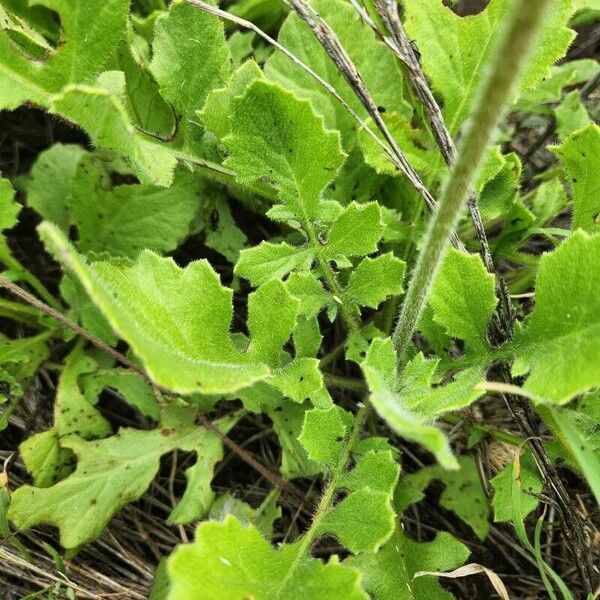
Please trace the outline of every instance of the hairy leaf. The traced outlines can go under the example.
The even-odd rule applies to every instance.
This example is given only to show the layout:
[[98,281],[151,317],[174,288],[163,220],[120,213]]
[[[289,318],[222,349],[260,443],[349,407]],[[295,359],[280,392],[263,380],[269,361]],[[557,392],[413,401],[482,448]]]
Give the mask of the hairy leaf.
[[419,543],[409,538],[401,529],[397,528],[392,538],[377,553],[365,553],[355,557],[350,557],[345,563],[358,569],[362,575],[362,587],[376,600],[450,600],[454,597],[442,588],[435,577],[413,578],[416,572],[425,569],[432,571],[439,571],[452,569],[463,564],[469,556],[469,549],[447,532],[438,532],[434,540],[429,542]]
[[161,94],[177,111],[181,118],[179,124],[179,134],[184,148],[194,151],[202,131],[198,126],[196,112],[203,107],[208,95],[213,89],[222,87],[229,76],[231,68],[230,52],[225,40],[223,25],[217,17],[198,10],[186,2],[177,1],[172,3],[168,12],[157,18],[153,46],[153,56],[150,68],[160,87]]
[[433,319],[444,327],[449,335],[463,340],[477,353],[485,353],[487,346],[487,328],[497,303],[495,292],[494,276],[487,272],[480,257],[476,255],[468,255],[452,248],[448,253],[436,278],[431,292],[429,301],[433,309]]
[[45,0],[44,5],[50,9],[57,11],[61,20],[63,42],[58,49],[50,53],[47,59],[40,63],[31,59],[13,43],[5,31],[0,32],[0,106],[5,109],[13,109],[27,101],[46,106],[50,95],[60,91],[66,84],[85,83],[92,83],[125,32],[129,0],[90,0],[75,3],[70,0]]
[[338,133],[324,130],[323,120],[314,113],[309,101],[301,101],[277,85],[258,80],[252,83],[241,98],[233,99],[232,133],[225,141],[230,153],[226,163],[238,173],[239,180],[251,183],[262,178],[272,183],[279,191],[279,197],[289,211],[303,223],[318,218],[320,197],[324,188],[332,179],[343,160]]
[[583,229],[589,232],[597,232],[599,228],[600,202],[597,191],[600,185],[600,128],[596,125],[589,125],[584,129],[571,135],[562,145],[554,148],[555,153],[559,156],[566,168],[573,191],[573,229]]
[[528,392],[553,402],[564,403],[576,395],[594,386],[600,385],[600,371],[590,366],[598,364],[600,357],[600,323],[598,319],[600,291],[600,236],[593,237],[578,231],[555,251],[542,257],[537,278],[534,310],[523,332],[516,338],[513,349],[518,360],[518,370],[522,372],[529,367],[529,375],[524,387]]
[[[405,98],[403,75],[399,64],[381,42],[377,41],[372,32],[350,5],[340,0],[312,0],[311,5],[333,30],[357,67],[375,101],[382,111],[396,111],[409,120],[413,111]],[[326,125],[341,132],[345,147],[350,149],[354,143],[358,125],[341,105],[319,83],[279,52],[275,52],[265,65],[266,76],[290,89],[300,96],[311,100],[317,113],[324,117]],[[278,36],[278,41],[296,55],[333,86],[353,109],[366,119],[365,110],[338,70],[314,36],[308,25],[292,12],[287,18]],[[390,86],[392,79],[396,84]]]
[[91,158],[82,159],[72,180],[69,201],[72,219],[78,230],[79,236],[77,247],[84,253],[105,253],[114,256],[135,257],[144,249],[165,253],[174,250],[189,232],[190,223],[199,205],[198,195],[200,182],[190,173],[180,172],[171,187],[163,188],[147,185],[127,185],[111,186],[108,175],[100,162]]
[[[235,347],[230,335],[232,312],[232,291],[222,286],[218,276],[207,261],[198,261],[181,270],[171,259],[162,258],[149,251],[142,252],[133,267],[119,266],[104,262],[88,264],[72,250],[60,232],[49,224],[45,224],[39,229],[49,247],[80,280],[87,292],[103,313],[111,325],[130,345],[143,362],[149,374],[157,383],[177,392],[229,393],[268,377],[271,371],[268,365],[261,361],[256,351],[244,352]],[[290,335],[289,321],[271,320],[281,338]],[[295,304],[295,300],[288,294],[282,297],[283,302]],[[280,283],[272,282],[271,287],[284,286]]]
[[290,600],[328,600],[333,597],[342,597],[349,600],[366,600],[366,594],[360,590],[358,573],[333,561],[326,564],[318,560],[303,558],[297,561],[297,552],[293,546],[287,545],[280,550],[273,549],[253,526],[243,527],[233,516],[228,516],[222,523],[206,522],[199,525],[194,543],[178,547],[169,560],[169,572],[171,580],[170,600],[186,600],[190,598],[201,597],[207,600],[222,600],[224,589],[231,598],[253,598],[257,600],[285,599]]
[[150,137],[140,132],[133,124],[122,101],[125,81],[122,72],[111,72],[97,85],[87,85],[75,84],[66,86],[62,92],[51,98],[51,110],[76,123],[87,131],[96,146],[117,152],[143,182],[164,186],[171,184],[176,159],[166,147],[155,143]]
[[[191,467],[188,473],[188,488],[193,492],[185,497],[171,516],[173,522],[183,522],[201,515],[208,507],[212,498],[210,488],[209,461],[213,464],[222,457],[220,441],[214,442],[215,434],[192,424],[178,428],[167,428],[145,431],[123,428],[114,436],[98,441],[85,441],[74,434],[61,439],[61,445],[73,451],[78,459],[76,470],[67,478],[50,487],[42,488],[25,485],[13,492],[9,516],[18,528],[26,529],[41,523],[51,524],[59,528],[62,545],[67,548],[75,548],[98,537],[114,514],[124,506],[140,497],[146,490],[157,473],[161,456],[178,448],[188,451],[196,451],[201,459],[199,466]],[[201,491],[205,498],[199,497]]]
[[370,400],[376,410],[398,434],[410,440],[421,444],[435,455],[440,464],[449,469],[458,469],[458,464],[450,449],[448,441],[441,430],[430,424],[427,414],[413,412],[404,404],[402,396],[396,391],[396,357],[390,338],[376,338],[372,342],[366,357],[361,366],[368,384],[370,392]]

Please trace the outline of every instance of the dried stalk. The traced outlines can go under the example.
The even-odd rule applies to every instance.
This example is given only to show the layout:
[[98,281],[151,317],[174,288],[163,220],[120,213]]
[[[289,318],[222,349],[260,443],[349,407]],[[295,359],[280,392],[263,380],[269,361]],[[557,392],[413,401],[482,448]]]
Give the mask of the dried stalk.
[[[576,510],[568,492],[539,439],[539,430],[535,413],[527,401],[516,396],[504,395],[504,399],[511,414],[524,436],[530,440],[532,451],[544,480],[552,491],[564,524],[563,529],[581,576],[586,591],[591,591],[594,574],[592,554],[589,550],[591,541],[586,533],[584,523]],[[392,36],[393,45],[398,50],[397,54],[406,67],[411,81],[428,114],[436,140],[447,163],[452,166],[456,159],[456,148],[443,119],[441,111],[431,92],[417,57],[398,15],[397,4],[391,0],[374,0],[378,12]],[[497,292],[500,299],[499,316],[493,336],[496,343],[501,343],[510,337],[513,317],[508,290],[504,281],[496,276]],[[467,202],[482,249],[482,255],[487,269],[494,273],[494,266],[475,195],[471,192],[467,197]],[[505,52],[501,51],[495,56],[501,60],[496,63],[490,79],[494,80],[494,74],[509,68]],[[467,134],[472,133],[475,137],[483,135],[476,114],[466,135],[465,148],[470,142]],[[400,327],[407,324],[401,317],[396,332],[401,340],[399,347],[403,348],[412,333],[413,324],[408,335]],[[504,380],[510,383],[511,379],[508,369],[505,365],[501,373]],[[512,47],[516,52],[525,54],[525,47],[518,44]],[[490,105],[486,102],[482,107],[490,111]],[[543,7],[545,0],[538,0],[538,4]],[[534,33],[533,29],[529,33],[530,41]],[[430,275],[431,269],[426,267],[426,272]],[[522,33],[527,36],[526,27]],[[510,91],[510,83],[505,93]],[[525,19],[527,15],[518,15]],[[510,44],[506,50],[510,53]],[[535,10],[531,5],[528,9]]]
[[[373,30],[376,36],[386,44],[406,68],[408,78],[415,92],[421,101],[431,125],[434,137],[446,164],[450,166],[454,163],[457,154],[456,145],[446,125],[441,109],[432,92],[413,46],[406,33],[398,12],[398,3],[394,0],[373,0],[377,12],[390,33],[391,37],[383,35],[363,7],[357,4],[357,0],[352,0],[352,4],[362,18]],[[487,271],[496,275],[496,290],[499,301],[497,326],[501,338],[510,335],[513,311],[508,288],[503,278],[496,272],[487,236],[475,193],[471,191],[467,198],[467,204],[470,215],[481,250],[481,256]]]

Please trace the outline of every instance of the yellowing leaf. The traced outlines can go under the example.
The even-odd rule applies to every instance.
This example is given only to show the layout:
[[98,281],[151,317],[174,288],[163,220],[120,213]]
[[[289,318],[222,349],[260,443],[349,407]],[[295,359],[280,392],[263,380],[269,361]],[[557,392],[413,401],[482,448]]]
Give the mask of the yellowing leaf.
[[[19,528],[26,529],[41,523],[52,524],[59,528],[62,545],[67,548],[75,548],[98,537],[114,514],[122,507],[140,497],[146,490],[157,473],[161,456],[177,448],[198,452],[200,465],[187,480],[195,498],[189,496],[182,508],[176,508],[172,516],[174,522],[183,522],[192,514],[197,517],[202,515],[201,505],[207,510],[212,498],[209,484],[213,474],[205,460],[213,463],[221,458],[222,448],[214,433],[192,424],[179,429],[165,428],[148,431],[129,429],[122,429],[114,436],[98,441],[85,441],[75,434],[61,439],[61,446],[72,450],[78,456],[77,468],[71,475],[50,487],[40,488],[27,485],[18,488],[12,495],[9,517]],[[201,488],[210,498],[202,505],[198,494]],[[196,501],[196,508],[185,506]]]

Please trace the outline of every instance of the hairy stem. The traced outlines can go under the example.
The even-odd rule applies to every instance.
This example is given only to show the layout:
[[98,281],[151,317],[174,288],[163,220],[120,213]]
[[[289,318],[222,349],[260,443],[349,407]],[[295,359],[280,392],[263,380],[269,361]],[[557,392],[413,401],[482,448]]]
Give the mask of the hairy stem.
[[[396,0],[374,0],[375,8],[392,37],[388,45],[404,65],[410,82],[424,108],[432,129],[435,140],[447,165],[451,166],[456,160],[457,152],[455,144],[450,132],[446,125],[441,109],[432,92],[412,44],[406,33],[398,12],[398,5]],[[512,308],[508,289],[504,280],[496,274],[493,260],[482,217],[475,192],[471,190],[467,197],[467,204],[472,222],[480,245],[482,259],[488,271],[496,275],[496,291],[499,298],[497,326],[502,336],[506,337],[510,333],[512,317]]]
[[542,21],[544,11],[550,0],[530,0],[525,3],[514,1],[502,31],[463,137],[456,160],[451,169],[436,210],[429,224],[423,249],[418,258],[393,336],[394,345],[397,352],[400,369],[404,354],[418,320],[427,300],[431,286],[447,251],[451,235],[470,190],[482,164],[485,151],[491,142],[495,129],[512,94],[513,89],[519,80]]

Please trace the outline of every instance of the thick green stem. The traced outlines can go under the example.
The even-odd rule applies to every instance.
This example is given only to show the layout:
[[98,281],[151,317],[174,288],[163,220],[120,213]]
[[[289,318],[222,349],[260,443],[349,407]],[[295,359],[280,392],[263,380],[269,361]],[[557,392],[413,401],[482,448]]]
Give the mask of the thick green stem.
[[481,87],[459,148],[457,159],[450,172],[436,210],[432,217],[427,231],[424,245],[416,264],[410,284],[393,335],[394,346],[398,355],[399,368],[401,367],[403,356],[428,297],[431,286],[448,249],[451,234],[455,227],[470,190],[481,167],[486,149],[491,142],[496,127],[518,81],[528,58],[543,18],[544,10],[551,0],[530,0],[526,2],[514,1]]

